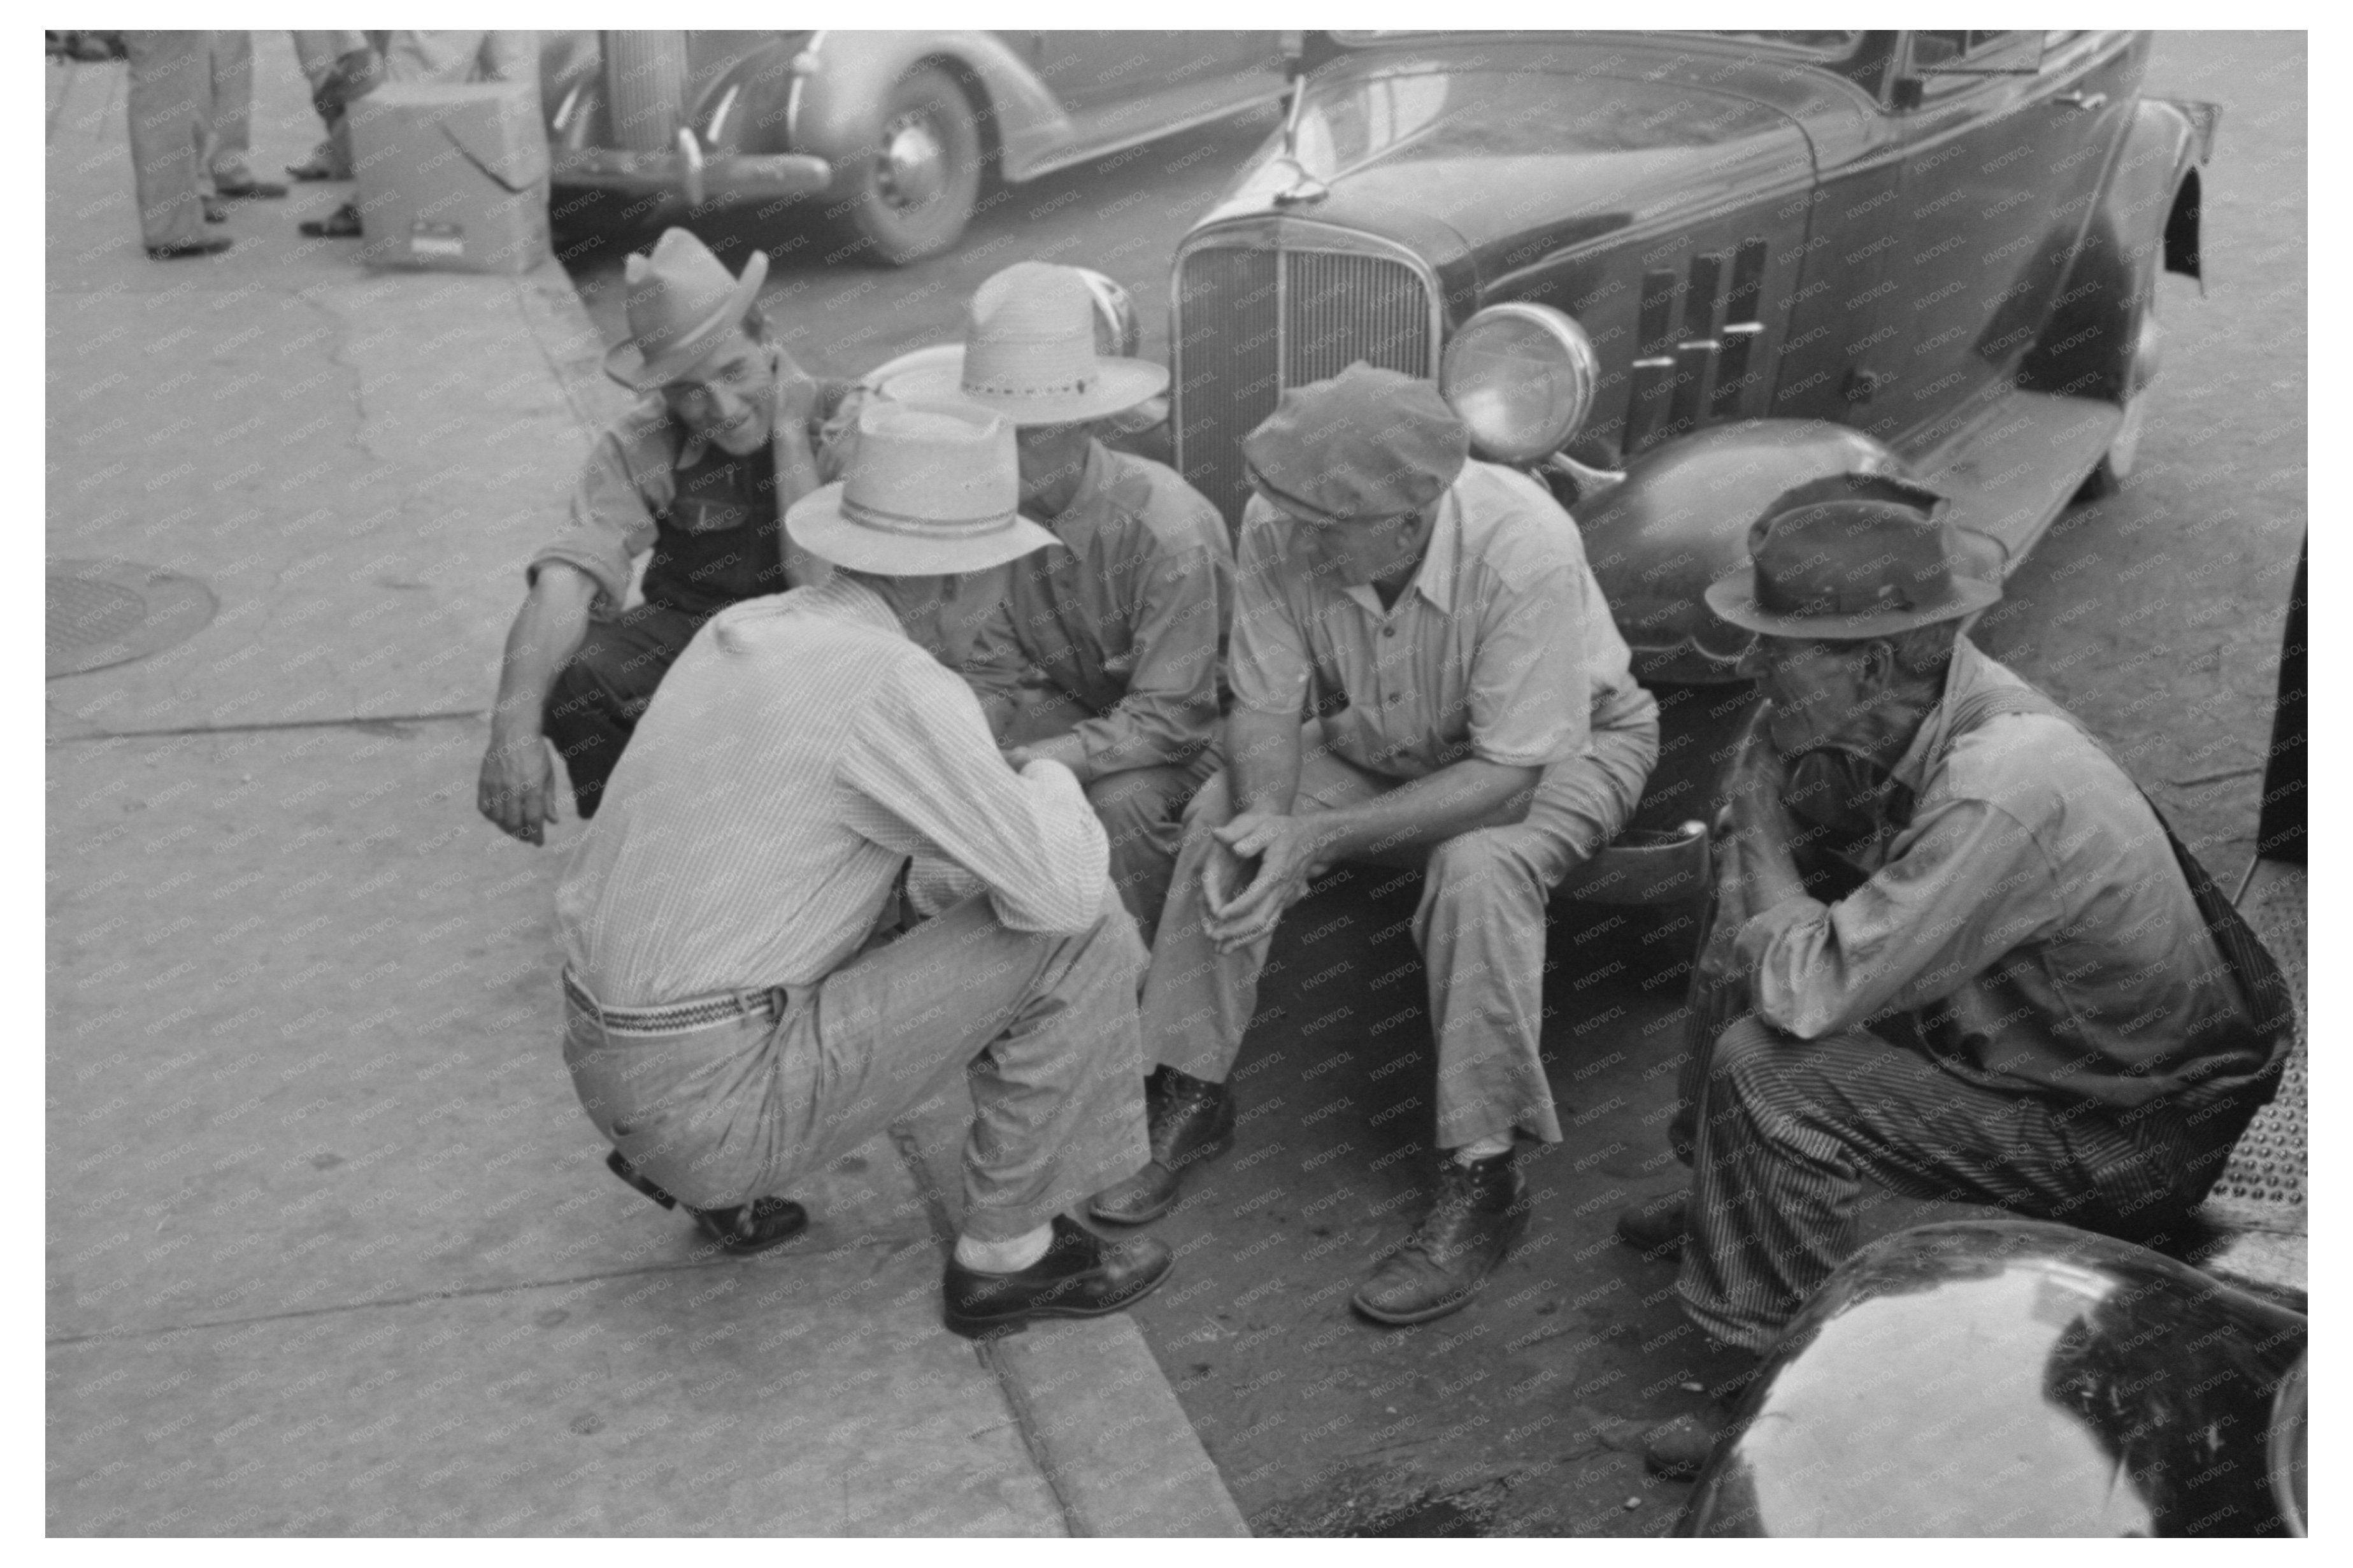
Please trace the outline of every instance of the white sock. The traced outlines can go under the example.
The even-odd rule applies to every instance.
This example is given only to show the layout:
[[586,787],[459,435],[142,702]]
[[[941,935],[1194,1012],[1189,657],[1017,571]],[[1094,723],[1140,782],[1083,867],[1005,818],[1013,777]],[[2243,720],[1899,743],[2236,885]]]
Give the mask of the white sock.
[[1459,1148],[1454,1154],[1455,1162],[1464,1165],[1508,1152],[1512,1147],[1512,1140],[1509,1134],[1492,1135]]
[[968,1268],[989,1273],[1012,1273],[1028,1267],[1044,1256],[1052,1239],[1050,1224],[1041,1225],[1024,1236],[1003,1241],[987,1241],[967,1235],[960,1236],[954,1247],[955,1262]]

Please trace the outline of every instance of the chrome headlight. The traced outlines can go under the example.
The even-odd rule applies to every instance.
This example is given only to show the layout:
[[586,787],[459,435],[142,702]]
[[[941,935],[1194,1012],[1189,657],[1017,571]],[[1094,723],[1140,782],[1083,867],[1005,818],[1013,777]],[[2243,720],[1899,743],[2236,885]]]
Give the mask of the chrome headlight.
[[1599,376],[1599,358],[1584,329],[1567,314],[1546,306],[1517,302],[1493,306],[1475,314],[1445,347],[1440,380],[1441,393],[1468,427],[1473,444],[1482,457],[1507,463],[1528,464],[1553,455],[1577,433],[1592,409]]
[[1097,353],[1129,358],[1137,357],[1141,338],[1140,321],[1128,289],[1108,277],[1087,268],[1075,268],[1091,291],[1095,310]]

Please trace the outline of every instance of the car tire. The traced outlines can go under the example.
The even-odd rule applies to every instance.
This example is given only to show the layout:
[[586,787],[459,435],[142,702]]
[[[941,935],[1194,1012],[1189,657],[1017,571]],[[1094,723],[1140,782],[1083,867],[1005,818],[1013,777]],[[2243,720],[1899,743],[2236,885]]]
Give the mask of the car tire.
[[961,237],[973,213],[982,177],[982,139],[971,103],[950,73],[932,65],[910,70],[887,94],[875,122],[874,141],[849,171],[851,184],[842,199],[842,225],[857,252],[890,266],[902,266],[947,250]]

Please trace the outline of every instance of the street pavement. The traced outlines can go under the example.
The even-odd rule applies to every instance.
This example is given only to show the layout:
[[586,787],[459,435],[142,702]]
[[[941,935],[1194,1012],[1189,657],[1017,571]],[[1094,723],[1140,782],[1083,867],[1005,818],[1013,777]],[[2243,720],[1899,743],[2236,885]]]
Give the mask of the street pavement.
[[[573,825],[540,851],[500,837],[472,809],[499,649],[531,550],[555,528],[591,434],[619,405],[595,368],[603,345],[559,268],[516,278],[364,272],[350,243],[301,241],[292,226],[343,194],[320,185],[231,209],[236,247],[215,260],[151,263],[136,243],[120,64],[47,67],[47,552],[52,563],[137,563],[202,581],[220,609],[195,636],[143,659],[47,683],[47,1524],[51,1534],[1240,1534],[1242,1523],[1140,1335],[1124,1318],[1033,1331],[983,1350],[940,1328],[937,1296],[955,1173],[912,1126],[851,1153],[803,1191],[810,1230],[755,1260],[714,1258],[687,1224],[613,1181],[561,1065],[549,898]],[[258,35],[255,167],[266,175],[305,154],[317,132],[284,34]]]

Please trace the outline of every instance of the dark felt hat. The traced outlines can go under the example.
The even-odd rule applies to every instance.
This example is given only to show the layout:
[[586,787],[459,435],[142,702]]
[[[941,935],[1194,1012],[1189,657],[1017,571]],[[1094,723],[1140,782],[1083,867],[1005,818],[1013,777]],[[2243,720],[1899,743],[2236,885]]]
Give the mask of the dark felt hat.
[[1707,604],[1723,619],[1751,631],[1794,638],[1861,641],[1970,615],[2000,599],[1998,545],[1944,519],[1947,498],[1927,487],[1899,477],[1840,475],[1809,482],[1783,494],[1766,509],[1750,533],[1751,562],[1719,579],[1706,590]]
[[1357,362],[1330,379],[1284,391],[1274,412],[1246,437],[1243,450],[1250,482],[1285,510],[1303,517],[1336,522],[1395,516],[1419,510],[1445,492],[1469,458],[1469,432],[1431,383]]

